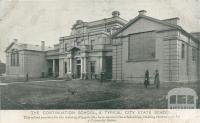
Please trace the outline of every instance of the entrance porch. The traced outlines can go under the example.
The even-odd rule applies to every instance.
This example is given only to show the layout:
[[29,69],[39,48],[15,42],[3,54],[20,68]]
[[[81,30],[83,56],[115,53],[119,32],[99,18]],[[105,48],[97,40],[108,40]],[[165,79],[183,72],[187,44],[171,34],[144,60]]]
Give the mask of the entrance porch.
[[49,59],[47,60],[48,68],[48,76],[51,77],[58,77],[59,75],[59,59]]

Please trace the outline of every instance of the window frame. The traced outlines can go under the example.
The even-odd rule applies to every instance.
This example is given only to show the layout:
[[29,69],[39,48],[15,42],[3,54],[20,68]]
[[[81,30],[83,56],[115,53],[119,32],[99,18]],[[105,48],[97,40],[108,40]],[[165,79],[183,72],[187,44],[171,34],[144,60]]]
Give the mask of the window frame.
[[181,45],[181,59],[185,59],[185,44],[183,42]]
[[177,95],[177,104],[187,104],[187,95]]
[[67,73],[68,69],[67,68],[67,64],[68,66],[67,62],[64,62],[64,69],[65,75]]
[[193,47],[192,48],[192,61],[194,61],[194,63],[197,59],[197,49]]
[[14,48],[11,52],[10,57],[10,65],[13,66],[19,66],[20,65],[19,62],[19,51],[18,51],[15,49]]
[[91,39],[90,42],[90,49],[93,50],[94,50],[94,44],[95,40],[93,39]]
[[96,61],[90,61],[90,71],[91,73],[95,73],[95,71]]
[[[140,62],[145,61],[156,61],[159,59],[156,59],[156,32],[154,31],[147,31],[147,32],[133,33],[128,35],[128,62],[133,61],[139,62],[142,61]],[[146,34],[148,33],[151,33],[151,36],[154,40],[154,53],[152,57],[153,58],[146,58],[143,56],[144,57],[140,59],[136,58],[138,59],[131,58],[133,59],[130,58],[131,54],[130,49],[131,51],[131,45],[130,44],[131,40],[131,36],[135,35],[139,35]],[[144,43],[145,41],[142,42],[143,48],[144,50]],[[149,37],[148,35],[147,37]]]
[[67,49],[68,45],[67,43],[64,43],[64,47],[65,51],[66,52],[68,48]]
[[[177,95],[171,95],[169,99],[170,99],[170,104],[177,104]],[[173,103],[173,101],[174,101],[174,102]]]

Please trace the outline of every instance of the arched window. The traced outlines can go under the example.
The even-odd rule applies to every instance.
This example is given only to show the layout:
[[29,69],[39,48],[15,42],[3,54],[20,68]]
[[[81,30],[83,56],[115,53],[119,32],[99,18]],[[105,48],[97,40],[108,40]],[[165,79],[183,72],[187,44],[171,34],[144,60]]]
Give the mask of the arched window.
[[11,53],[11,57],[10,55],[11,61],[11,66],[19,66],[19,52],[17,50],[13,49]]

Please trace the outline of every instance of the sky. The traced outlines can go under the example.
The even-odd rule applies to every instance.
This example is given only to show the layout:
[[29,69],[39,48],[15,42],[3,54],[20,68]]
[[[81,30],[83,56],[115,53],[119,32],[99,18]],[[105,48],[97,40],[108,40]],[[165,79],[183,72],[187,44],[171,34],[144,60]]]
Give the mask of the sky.
[[5,54],[4,52],[7,46],[16,38],[19,43],[23,43],[36,44],[40,45],[41,41],[45,41],[47,46],[52,46],[57,43],[59,43],[59,37],[66,36],[70,34],[71,28],[75,21],[80,19],[84,21],[92,21],[105,18],[111,17],[111,13],[116,10],[121,12],[119,16],[127,20],[132,19],[138,15],[138,11],[143,9],[147,11],[147,15],[156,18],[161,19],[165,19],[173,17],[179,17],[184,29],[190,32],[200,32],[200,0],[0,0],[0,60],[5,61]]

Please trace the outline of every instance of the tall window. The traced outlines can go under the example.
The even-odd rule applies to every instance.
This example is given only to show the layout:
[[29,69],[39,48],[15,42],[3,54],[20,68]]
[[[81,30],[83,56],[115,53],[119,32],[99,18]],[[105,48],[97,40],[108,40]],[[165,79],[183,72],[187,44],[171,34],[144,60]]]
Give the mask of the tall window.
[[64,47],[65,43],[64,44],[64,39],[60,41],[60,52],[64,52],[65,51]]
[[110,42],[109,43],[107,39],[106,41],[106,37],[102,37],[102,44],[109,44]]
[[11,54],[11,66],[14,66],[15,65],[15,61],[14,58],[15,60],[15,55],[13,51]]
[[111,28],[107,28],[106,30],[109,34],[111,32]]
[[64,62],[65,66],[65,73],[67,73],[67,62]]
[[71,61],[72,60],[68,59],[69,63],[69,72],[71,72]]
[[79,46],[81,42],[79,40],[78,42],[77,40],[76,45]]
[[185,57],[185,44],[182,43],[181,50],[181,58],[184,59]]
[[95,62],[91,62],[90,65],[91,69],[91,73],[95,73]]
[[18,66],[19,64],[19,52],[13,49],[11,53],[10,60],[11,58],[11,66]]
[[65,43],[65,51],[67,51],[67,43]]
[[94,48],[94,41],[96,40],[92,40],[90,41],[91,49],[92,51]]
[[155,36],[155,32],[145,32],[147,33],[134,34],[129,37],[129,60],[148,60],[155,59],[155,47],[156,49],[155,42],[156,44]]
[[192,60],[195,61],[196,61],[197,57],[197,50],[194,48],[192,48]]

